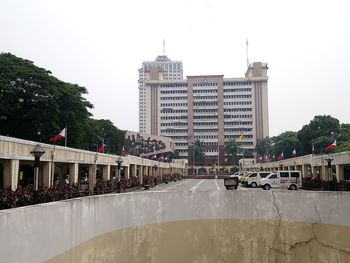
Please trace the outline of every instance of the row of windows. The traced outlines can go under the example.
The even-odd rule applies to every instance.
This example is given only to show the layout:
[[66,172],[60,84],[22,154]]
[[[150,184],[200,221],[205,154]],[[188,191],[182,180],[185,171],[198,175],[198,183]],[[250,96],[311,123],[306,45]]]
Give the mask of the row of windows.
[[232,108],[230,109],[224,109],[224,112],[235,112],[244,111],[242,112],[247,111],[252,111],[252,108]]
[[179,123],[161,123],[161,127],[174,126],[187,126],[187,123],[183,123],[177,122]]
[[246,98],[250,98],[253,96],[249,95],[224,95],[224,99],[231,99]]
[[204,82],[202,83],[195,83],[194,82],[193,87],[203,87],[216,86],[219,84],[215,83],[210,83]]
[[166,90],[164,91],[160,91],[160,94],[178,94],[183,93],[187,94],[187,90]]
[[216,96],[197,96],[193,97],[195,100],[199,100],[210,99],[218,99],[218,97]]
[[209,89],[205,90],[193,90],[193,93],[217,93],[218,91],[218,89]]
[[251,88],[244,88],[232,89],[228,89],[224,88],[224,92],[251,92]]
[[217,106],[218,104],[217,102],[213,102],[207,101],[209,102],[204,102],[200,101],[202,102],[193,102],[193,106]]
[[250,105],[253,103],[250,101],[237,101],[233,102],[224,102],[224,105]]
[[161,103],[161,107],[178,107],[182,106],[187,107],[187,103]]
[[231,115],[231,119],[232,118],[238,119],[237,118],[239,119],[240,118],[252,118],[252,114],[247,114],[249,115]]
[[181,120],[179,119],[183,120],[187,120],[187,116],[186,115],[184,116],[161,116],[161,120]]
[[202,133],[206,133],[210,132],[213,133],[217,133],[218,131],[218,129],[194,129],[194,132]]
[[[241,135],[240,134],[238,135],[225,135],[225,139],[239,139]],[[250,135],[244,134],[244,138],[253,138],[253,135]]]
[[251,85],[251,82],[249,81],[247,82],[225,82],[224,85],[227,86],[232,86],[247,85]]
[[225,128],[224,131],[226,133],[231,132],[235,132],[239,133],[244,132],[249,132],[253,129],[251,128],[237,127],[239,128]]
[[176,87],[182,87],[187,88],[187,85],[185,84],[161,84],[160,87],[162,88],[173,87],[171,88]]
[[200,120],[205,119],[217,119],[217,115],[208,115],[210,116],[206,115],[198,115],[200,116],[195,115],[194,117],[193,115],[193,119],[202,119]]
[[217,113],[217,109],[193,109],[194,114],[195,113],[199,113],[210,112]]
[[161,129],[161,133],[186,133],[188,132],[187,128],[183,129],[182,129],[167,128],[162,130]]
[[161,97],[160,100],[187,100],[187,97],[185,96],[180,97],[176,96],[178,97]]
[[194,122],[193,124],[196,126],[218,126],[218,122]]
[[224,124],[229,126],[230,125],[239,126],[237,125],[241,126],[248,125],[252,125],[252,121],[232,121],[230,122],[224,122]]
[[178,109],[174,110],[173,108],[165,108],[161,110],[161,113],[187,113],[187,110],[183,109],[179,109],[178,111]]

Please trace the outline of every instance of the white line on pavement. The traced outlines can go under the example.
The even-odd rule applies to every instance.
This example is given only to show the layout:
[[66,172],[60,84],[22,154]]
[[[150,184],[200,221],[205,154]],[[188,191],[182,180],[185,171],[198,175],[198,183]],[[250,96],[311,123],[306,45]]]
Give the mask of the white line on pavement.
[[220,188],[217,182],[217,179],[215,179],[215,183],[218,191],[219,189],[220,191]]
[[189,190],[194,191],[195,191],[204,180],[205,179],[202,180],[199,182]]
[[178,186],[192,181],[193,180],[186,181],[186,180],[183,182],[179,183],[175,185],[173,185],[165,189],[161,190],[161,192],[167,191]]

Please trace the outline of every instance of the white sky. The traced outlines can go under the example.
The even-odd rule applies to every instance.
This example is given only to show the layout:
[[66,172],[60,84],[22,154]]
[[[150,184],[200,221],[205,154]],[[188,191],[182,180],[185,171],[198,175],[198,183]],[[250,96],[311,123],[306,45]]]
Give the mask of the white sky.
[[246,53],[245,40],[249,38],[249,56],[250,62],[256,61],[267,62],[269,66],[269,102],[270,136],[277,135],[286,130],[298,131],[316,115],[329,114],[339,119],[341,123],[350,123],[350,2],[338,0],[327,1],[301,0],[286,1],[280,0],[227,0],[176,0],[171,1],[161,0],[117,1],[109,0],[0,0],[0,52],[10,52],[20,57],[34,61],[36,65],[52,71],[53,75],[64,81],[78,84],[87,88],[89,92],[87,99],[94,104],[95,108],[92,112],[95,118],[110,119],[119,129],[138,130],[138,70],[144,60],[153,60],[162,53],[162,41],[166,39],[166,55],[173,60],[182,60],[184,68],[184,75],[211,74],[223,74],[227,77],[243,77],[246,70]]

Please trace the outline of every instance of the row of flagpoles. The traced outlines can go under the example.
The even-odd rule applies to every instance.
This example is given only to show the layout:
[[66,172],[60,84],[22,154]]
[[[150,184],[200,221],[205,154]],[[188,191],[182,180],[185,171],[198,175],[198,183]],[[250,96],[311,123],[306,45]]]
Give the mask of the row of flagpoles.
[[[335,141],[324,149],[325,151],[329,151],[333,149],[337,146],[336,141],[335,139]],[[264,159],[261,155],[259,158],[258,156],[258,161],[271,161],[266,155]],[[284,152],[282,152],[277,158],[277,160],[284,160]],[[296,150],[295,148],[292,152],[292,157],[296,157]],[[312,154],[314,154],[315,153],[314,146],[312,146]],[[276,160],[275,155],[272,157],[272,161]]]

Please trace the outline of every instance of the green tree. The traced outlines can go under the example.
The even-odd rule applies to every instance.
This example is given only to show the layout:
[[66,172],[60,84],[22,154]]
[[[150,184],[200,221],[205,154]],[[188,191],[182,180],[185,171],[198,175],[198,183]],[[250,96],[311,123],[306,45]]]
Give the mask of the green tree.
[[257,156],[265,158],[266,156],[269,158],[271,158],[273,154],[273,150],[272,143],[271,139],[268,137],[265,138],[257,140],[257,144],[256,145],[255,150],[257,154]]
[[297,137],[297,133],[292,131],[287,131],[277,136],[272,138],[273,142],[273,151],[275,156],[279,156],[283,151],[284,157],[284,158],[288,158],[293,157],[292,153],[295,148],[297,155],[300,155],[301,149],[301,145]]
[[38,141],[48,142],[50,138],[65,127],[68,127],[68,142],[69,146],[79,148],[83,145],[84,135],[82,136],[87,119],[92,115],[88,111],[94,106],[83,97],[88,91],[83,87],[61,81],[51,75],[50,71],[37,67],[31,61],[22,59],[8,53],[2,53],[0,56],[0,134],[26,139]]
[[[190,162],[193,162],[193,158],[194,156],[194,161],[195,165],[203,165],[206,159],[205,154],[205,147],[203,142],[197,139],[198,140],[194,141],[193,146],[189,148],[189,156]],[[193,151],[194,151],[194,155],[193,156]]]
[[227,160],[228,163],[233,165],[237,165],[238,163],[238,156],[237,158],[238,150],[238,146],[235,140],[232,139],[226,143],[225,148],[225,153]]
[[125,144],[125,132],[122,131],[115,127],[111,121],[102,119],[101,120],[89,119],[86,126],[86,136],[84,148],[88,149],[92,151],[96,151],[98,146],[103,143],[105,144],[105,152],[107,153],[120,155],[122,148]]
[[[329,115],[321,115],[323,116],[318,115],[313,118],[308,125],[304,125],[302,129],[298,132],[297,137],[302,145],[301,152],[303,155],[310,154],[312,150],[312,146],[317,143],[317,147],[315,147],[315,151],[319,152],[336,139],[340,131],[340,125],[338,120],[334,118]],[[324,139],[320,139],[321,136]],[[329,140],[325,140],[326,137]]]

